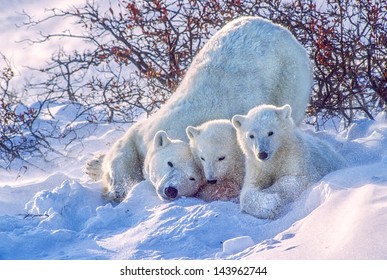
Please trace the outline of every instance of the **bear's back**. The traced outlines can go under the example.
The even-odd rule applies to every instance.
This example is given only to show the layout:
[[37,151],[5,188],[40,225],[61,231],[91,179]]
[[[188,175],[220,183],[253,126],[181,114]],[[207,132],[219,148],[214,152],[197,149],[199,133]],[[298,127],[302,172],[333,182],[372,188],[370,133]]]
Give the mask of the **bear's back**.
[[189,124],[195,126],[212,119],[229,119],[236,114],[243,114],[253,107],[262,104],[272,104],[280,106],[289,103],[294,109],[296,122],[300,122],[304,114],[310,93],[311,83],[310,61],[304,49],[285,28],[258,17],[243,17],[228,24],[215,34],[205,45],[195,58],[181,83],[176,91],[161,109],[139,127],[140,133],[145,138],[141,140],[148,143],[156,132],[161,129],[167,131],[171,137],[186,140],[185,129]]

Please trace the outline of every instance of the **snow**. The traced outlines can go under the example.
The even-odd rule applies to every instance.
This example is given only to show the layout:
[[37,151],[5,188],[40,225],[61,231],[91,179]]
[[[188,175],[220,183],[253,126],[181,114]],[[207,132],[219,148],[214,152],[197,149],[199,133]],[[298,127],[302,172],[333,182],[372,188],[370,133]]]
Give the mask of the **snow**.
[[249,236],[241,236],[239,237],[238,237],[226,240],[223,244],[223,252],[221,253],[216,255],[217,258],[221,258],[226,255],[230,255],[241,252],[242,251],[254,245],[254,243],[253,239]]
[[[62,153],[46,160],[39,158],[31,159],[32,166],[16,162],[9,171],[0,169],[0,259],[186,259],[387,259],[387,141],[387,125],[386,114],[380,113],[375,121],[361,119],[339,134],[333,128],[315,134],[309,126],[302,127],[309,133],[330,142],[349,162],[349,167],[329,174],[310,187],[293,203],[288,206],[277,220],[262,220],[241,212],[238,203],[219,201],[208,203],[196,198],[182,198],[172,202],[164,202],[159,199],[153,187],[147,182],[142,182],[134,187],[123,202],[119,204],[108,203],[101,198],[102,188],[100,182],[93,182],[83,173],[84,163],[96,153],[107,151],[113,143],[129,126],[91,124],[81,118],[71,123],[77,134],[68,135],[64,141],[53,140],[51,144]],[[13,12],[20,5],[32,14],[42,12],[41,5],[49,7],[49,1],[33,1],[20,0],[2,5],[1,33],[9,40],[0,40],[0,51],[9,56],[22,78],[26,77],[22,66],[27,62],[31,66],[42,63],[52,51],[52,46],[42,49],[42,45],[25,49],[13,42],[24,38],[35,30],[16,30],[15,23],[20,21],[20,16]],[[48,127],[53,120],[66,132],[68,123],[79,109],[76,105],[53,104],[50,111],[55,120],[41,118],[37,123],[43,128]],[[65,7],[69,1],[60,1]],[[72,0],[74,4],[84,1]]]
[[[350,162],[350,167],[329,174],[306,190],[294,203],[288,205],[277,220],[262,220],[241,212],[238,204],[233,202],[216,201],[208,203],[196,198],[185,197],[172,202],[161,201],[150,183],[144,181],[134,187],[123,202],[119,204],[108,203],[101,198],[102,187],[100,182],[92,182],[83,172],[84,162],[96,153],[106,151],[116,138],[123,134],[123,129],[117,131],[113,125],[86,126],[81,119],[77,125],[82,124],[83,143],[74,142],[67,149],[70,155],[55,159],[59,163],[39,162],[41,171],[37,176],[32,168],[12,181],[10,175],[1,175],[6,181],[0,181],[0,259],[246,259],[387,259],[387,240],[385,236],[387,229],[387,118],[381,113],[376,120],[359,120],[347,130],[339,134],[333,131],[314,133],[311,127],[305,126],[304,130],[332,143]],[[65,112],[72,112],[68,107],[65,111],[62,104],[52,110],[60,118],[66,118]]]

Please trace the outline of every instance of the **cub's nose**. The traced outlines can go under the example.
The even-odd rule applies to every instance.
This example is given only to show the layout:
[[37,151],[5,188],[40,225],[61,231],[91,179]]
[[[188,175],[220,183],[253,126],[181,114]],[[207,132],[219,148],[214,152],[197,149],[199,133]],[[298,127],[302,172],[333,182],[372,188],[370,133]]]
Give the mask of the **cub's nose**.
[[207,180],[207,183],[212,184],[216,184],[217,182],[216,178],[215,180]]
[[259,159],[264,160],[266,160],[268,157],[268,153],[263,151],[261,153],[260,151],[258,155]]
[[174,187],[170,186],[164,189],[164,193],[167,197],[172,199],[176,198],[178,194],[178,190]]

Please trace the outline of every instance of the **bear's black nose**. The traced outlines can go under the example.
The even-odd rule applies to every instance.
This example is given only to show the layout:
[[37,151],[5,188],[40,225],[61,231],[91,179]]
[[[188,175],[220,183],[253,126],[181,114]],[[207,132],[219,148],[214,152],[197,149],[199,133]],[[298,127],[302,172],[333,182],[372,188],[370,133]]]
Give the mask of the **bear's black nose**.
[[268,158],[268,153],[263,151],[261,153],[260,151],[258,155],[259,159],[264,160]]
[[165,188],[164,192],[167,197],[172,199],[176,198],[178,194],[178,190],[174,187],[170,186],[166,188]]
[[215,180],[207,180],[207,183],[212,184],[216,184],[217,182],[216,178]]

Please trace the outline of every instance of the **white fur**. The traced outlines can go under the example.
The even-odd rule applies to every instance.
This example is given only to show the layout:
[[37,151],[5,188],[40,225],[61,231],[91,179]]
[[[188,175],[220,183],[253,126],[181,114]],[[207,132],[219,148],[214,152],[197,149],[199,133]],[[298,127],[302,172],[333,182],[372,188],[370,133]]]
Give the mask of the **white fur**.
[[211,120],[197,127],[189,126],[186,130],[192,153],[197,163],[202,166],[207,184],[201,188],[197,196],[207,201],[218,200],[225,200],[234,199],[239,197],[241,187],[243,183],[244,172],[244,156],[237,142],[236,133],[235,129],[229,120]]
[[93,158],[88,161],[87,160],[85,171],[92,180],[97,181],[101,179],[102,178],[102,174],[101,169],[102,171],[102,164],[105,156],[106,155],[102,153],[98,153]]
[[281,105],[289,103],[294,109],[294,119],[298,122],[302,121],[309,97],[311,88],[312,74],[310,63],[306,51],[287,30],[266,20],[255,17],[244,17],[229,23],[212,37],[204,46],[195,58],[180,85],[167,103],[157,112],[148,119],[140,121],[131,127],[124,136],[115,143],[104,159],[102,170],[102,180],[108,192],[108,196],[119,200],[124,198],[131,185],[144,179],[143,164],[157,131],[162,130],[166,131],[171,138],[186,141],[185,129],[189,125],[195,126],[212,119],[230,118],[236,114],[243,114],[256,105],[267,103]]
[[345,161],[341,156],[334,152],[330,146],[316,138],[301,132],[294,124],[291,115],[291,107],[287,105],[280,107],[269,105],[261,105],[249,111],[247,115],[237,115],[232,118],[232,122],[237,130],[238,142],[246,157],[246,173],[240,197],[241,209],[250,214],[262,218],[275,218],[283,205],[297,198],[307,186],[319,180],[328,173],[345,166]]
[[[197,165],[192,156],[190,148],[188,144],[180,140],[170,139],[165,131],[158,131],[154,138],[153,144],[150,148],[145,159],[144,165],[146,177],[155,187],[157,193],[161,199],[168,200],[176,199],[181,196],[192,196],[196,194],[199,188],[199,186],[204,184],[201,170],[199,165]],[[168,189],[172,188],[176,190],[176,196],[168,196]]]

